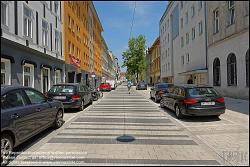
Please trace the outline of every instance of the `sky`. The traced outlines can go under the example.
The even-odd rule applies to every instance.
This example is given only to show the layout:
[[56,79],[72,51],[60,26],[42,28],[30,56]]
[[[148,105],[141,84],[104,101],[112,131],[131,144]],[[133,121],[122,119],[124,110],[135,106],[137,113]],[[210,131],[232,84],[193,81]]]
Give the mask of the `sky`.
[[[119,64],[121,66],[123,61],[122,56],[123,51],[127,49],[131,26],[133,15],[134,8],[135,4],[135,1],[95,1],[93,2],[104,30],[102,34],[105,40],[110,51],[118,58]],[[135,37],[141,34],[146,37],[146,46],[150,47],[159,35],[159,22],[167,6],[167,1],[136,1],[136,5],[133,28],[130,36]],[[126,71],[126,69],[122,67],[122,71]]]

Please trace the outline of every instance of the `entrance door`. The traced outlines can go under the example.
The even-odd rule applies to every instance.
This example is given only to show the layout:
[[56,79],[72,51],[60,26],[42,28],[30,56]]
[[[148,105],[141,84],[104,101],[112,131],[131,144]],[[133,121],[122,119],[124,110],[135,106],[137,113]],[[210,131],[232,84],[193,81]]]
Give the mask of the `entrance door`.
[[50,78],[49,73],[49,69],[45,68],[43,68],[42,71],[42,89],[43,93],[48,92],[48,91],[50,87],[49,82],[49,76]]
[[70,83],[74,83],[74,77],[75,73],[73,72],[68,72],[68,82]]
[[81,81],[81,75],[83,74],[79,73],[76,75],[77,79],[77,83],[80,83]]

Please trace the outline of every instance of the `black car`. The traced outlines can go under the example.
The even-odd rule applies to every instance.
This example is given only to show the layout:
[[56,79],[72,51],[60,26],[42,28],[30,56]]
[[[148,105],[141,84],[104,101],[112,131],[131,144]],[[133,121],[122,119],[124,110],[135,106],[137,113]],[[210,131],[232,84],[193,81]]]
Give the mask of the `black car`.
[[1,166],[7,164],[11,151],[12,153],[13,148],[17,146],[39,133],[50,127],[58,128],[62,126],[63,122],[64,109],[63,105],[60,101],[56,101],[45,97],[42,93],[32,88],[19,86],[1,86]]
[[205,116],[214,115],[219,116],[224,113],[225,113],[225,104],[224,99],[213,87],[207,86],[185,85],[181,85],[183,86],[175,86],[168,89],[168,93],[164,94],[160,103],[161,108],[162,107],[166,107],[170,109],[175,111],[177,118],[183,118],[184,115],[196,116]]
[[88,104],[92,104],[93,100],[92,93],[91,89],[87,86],[79,83],[62,83],[64,84],[59,84],[53,85],[51,89],[48,91],[46,95],[51,98],[61,101],[63,104],[65,109],[68,108],[76,108],[80,110],[84,110],[85,106]]
[[151,100],[153,97],[155,101],[157,104],[161,99],[163,94],[166,93],[168,88],[173,86],[173,84],[169,83],[159,83],[157,84],[151,88],[150,95]]
[[147,84],[144,82],[138,82],[138,84],[136,86],[136,90],[147,90]]

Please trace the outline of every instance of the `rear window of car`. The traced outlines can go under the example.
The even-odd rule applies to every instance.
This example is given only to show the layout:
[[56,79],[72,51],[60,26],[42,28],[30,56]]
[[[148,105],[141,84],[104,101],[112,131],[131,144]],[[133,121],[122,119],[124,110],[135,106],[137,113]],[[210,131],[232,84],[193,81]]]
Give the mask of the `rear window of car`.
[[210,97],[217,96],[219,95],[217,91],[213,88],[209,88],[203,87],[205,88],[191,88],[187,89],[187,92],[190,97]]
[[49,91],[49,93],[71,93],[75,92],[75,87],[70,85],[55,85],[57,86],[53,86]]
[[161,84],[157,86],[159,87],[157,88],[162,89],[167,88],[173,85],[169,84]]

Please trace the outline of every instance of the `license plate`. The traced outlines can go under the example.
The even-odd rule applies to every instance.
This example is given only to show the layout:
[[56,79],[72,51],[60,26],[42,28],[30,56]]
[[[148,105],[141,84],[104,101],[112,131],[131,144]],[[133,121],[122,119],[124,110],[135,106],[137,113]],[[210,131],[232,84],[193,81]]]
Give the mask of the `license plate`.
[[54,96],[54,99],[61,100],[65,100],[66,98],[66,96]]
[[201,105],[215,105],[215,102],[201,102]]

